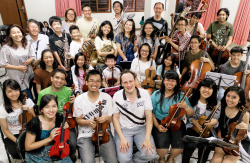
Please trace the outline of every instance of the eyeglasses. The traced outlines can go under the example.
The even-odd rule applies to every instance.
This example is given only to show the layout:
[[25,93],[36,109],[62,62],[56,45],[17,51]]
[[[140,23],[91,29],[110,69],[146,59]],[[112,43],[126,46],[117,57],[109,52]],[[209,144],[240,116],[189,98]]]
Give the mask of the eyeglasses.
[[146,53],[150,52],[147,50],[141,50],[141,52]]
[[74,16],[74,14],[68,13],[66,14],[69,16]]
[[190,44],[199,44],[199,42],[190,42]]
[[87,82],[94,83],[100,83],[102,81],[100,80],[90,80]]

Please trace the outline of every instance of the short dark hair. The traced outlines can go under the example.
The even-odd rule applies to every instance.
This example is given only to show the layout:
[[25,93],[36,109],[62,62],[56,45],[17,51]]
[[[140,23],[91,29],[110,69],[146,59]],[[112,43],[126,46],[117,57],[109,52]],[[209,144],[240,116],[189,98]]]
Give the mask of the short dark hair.
[[125,69],[125,70],[121,72],[120,77],[120,83],[122,83],[122,77],[123,75],[128,73],[132,74],[132,75],[134,78],[135,80],[137,76],[135,73],[128,69]]
[[[221,11],[224,11],[229,18],[230,13],[228,9],[226,8],[220,8],[217,13],[217,17]],[[228,19],[227,17],[226,20]]]
[[88,81],[89,77],[92,75],[99,75],[102,81],[102,76],[100,72],[100,71],[93,69],[94,70],[90,70],[87,75],[86,77],[86,81]]
[[123,9],[123,5],[120,1],[116,1],[114,2],[113,3],[113,7],[114,9],[114,5],[117,3],[121,4],[120,5],[121,11],[121,13]]
[[41,54],[41,58],[40,67],[44,70],[46,70],[46,65],[43,59],[44,55],[46,52],[50,52],[52,55],[54,59],[53,65],[51,66],[53,66],[53,70],[57,68],[58,66],[55,56],[52,50],[50,49],[46,49],[44,50],[43,50]]
[[83,11],[83,8],[88,7],[92,10],[91,7],[89,3],[85,3],[84,5],[83,3],[82,9]]
[[61,19],[57,16],[53,16],[49,18],[49,23],[51,27],[53,23],[54,22],[59,22],[61,25],[62,23]]
[[42,97],[40,103],[39,110],[41,111],[50,101],[54,100],[56,103],[58,107],[58,100],[57,96],[51,95],[52,94],[47,94],[43,96]]
[[39,28],[40,30],[40,24],[37,20],[33,19],[29,19],[27,22],[27,28],[29,25],[29,23],[35,23]]
[[114,59],[114,61],[116,61],[116,57],[112,54],[108,54],[105,59],[105,63],[108,59]]
[[237,46],[233,47],[230,51],[231,55],[232,53],[236,53],[239,52],[243,54],[243,50],[240,46]]
[[178,22],[181,21],[185,21],[186,26],[188,24],[188,20],[186,18],[180,17],[178,21]]
[[193,35],[192,37],[191,35],[190,41],[190,43],[192,39],[198,39],[198,42],[201,43],[201,37],[198,35]]
[[46,21],[43,21],[44,26],[46,22],[49,26],[49,23]]
[[73,30],[77,29],[79,32],[79,27],[75,25],[71,25],[69,29],[69,30],[71,34]]
[[199,19],[200,19],[202,15],[201,12],[195,12],[197,13],[192,13],[191,15],[191,19],[194,15],[195,16]]
[[154,5],[154,9],[157,4],[162,4],[163,10],[164,8],[164,4],[161,2],[156,2]]
[[57,72],[64,74],[65,76],[65,80],[67,75],[66,71],[60,68],[56,68],[58,69],[53,70],[51,74],[52,77],[54,77],[56,73],[59,73]]
[[139,60],[141,57],[141,50],[143,46],[147,46],[149,49],[149,55],[147,57],[147,61],[149,61],[151,56],[151,52],[152,54],[151,49],[151,48],[149,44],[147,43],[143,43],[139,48],[138,52],[139,54]]

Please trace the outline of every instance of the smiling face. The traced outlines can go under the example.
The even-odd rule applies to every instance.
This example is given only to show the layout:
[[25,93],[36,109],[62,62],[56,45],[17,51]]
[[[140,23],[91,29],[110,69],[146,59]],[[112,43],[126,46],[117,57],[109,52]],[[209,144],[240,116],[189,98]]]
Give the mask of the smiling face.
[[178,31],[183,32],[186,30],[186,22],[184,20],[180,20],[180,22],[179,20],[177,24],[178,30]]
[[42,108],[41,111],[45,117],[49,118],[50,119],[55,117],[58,109],[58,107],[55,100],[53,98],[49,103]]
[[102,30],[104,35],[106,36],[110,33],[111,29],[110,25],[108,24],[107,24],[103,26],[102,25],[101,30]]
[[223,10],[221,11],[220,12],[217,17],[217,20],[220,22],[225,22],[228,17],[228,16]]
[[154,31],[154,27],[150,24],[146,24],[144,30],[147,36],[148,34],[150,36],[153,31]]
[[199,49],[200,44],[201,44],[197,38],[192,38],[190,42],[190,46],[192,50],[196,50]]
[[173,91],[176,85],[177,85],[177,81],[174,79],[169,79],[165,78],[164,80],[165,90],[169,91]]
[[30,35],[33,36],[37,36],[39,33],[39,27],[36,23],[30,22],[28,25],[28,30]]
[[6,87],[6,92],[5,90],[6,96],[11,100],[9,101],[14,101],[18,100],[18,99],[20,95],[20,91],[18,90],[14,90],[9,87]]
[[130,73],[126,73],[122,75],[121,80],[122,78],[122,83],[121,83],[124,88],[126,92],[132,94],[135,90],[136,92],[135,85],[135,80],[134,76]]
[[172,64],[172,59],[170,55],[169,57],[164,60],[165,65],[166,67],[170,67]]
[[90,75],[86,84],[87,84],[88,88],[88,91],[92,92],[96,92],[100,90],[99,89],[101,85],[102,80],[99,74],[93,74],[95,75]]
[[140,54],[141,58],[139,59],[147,59],[147,58],[149,54],[149,47],[145,45],[141,47]]
[[52,67],[54,62],[54,58],[52,53],[49,51],[48,51],[44,53],[43,56],[43,60],[46,66],[48,66]]
[[60,72],[56,72],[58,73],[55,73],[55,75],[51,77],[52,85],[54,87],[58,89],[59,89],[66,84],[66,82],[65,78],[66,78],[64,74]]
[[71,36],[73,40],[79,40],[81,35],[80,34],[79,30],[77,29],[73,29],[71,33]]
[[133,22],[131,21],[127,21],[125,24],[124,29],[125,27],[125,32],[131,32],[133,28]]
[[83,11],[84,17],[88,19],[91,18],[91,14],[92,12],[90,7],[87,6],[83,8]]
[[115,3],[113,7],[113,9],[115,13],[116,14],[120,14],[121,12],[121,7],[119,3]]
[[116,63],[116,61],[112,58],[108,58],[105,62],[105,64],[109,67],[107,68],[112,69]]
[[69,10],[67,13],[67,19],[70,21],[74,21],[75,17],[74,11],[73,10]]
[[21,42],[23,38],[23,35],[21,31],[18,27],[14,27],[12,28],[11,28],[9,37],[11,37],[14,43],[15,42]]
[[196,15],[193,15],[191,18],[190,23],[191,21],[194,25],[195,24],[199,22],[199,18],[196,17]]
[[162,5],[163,4],[160,3],[156,4],[154,8],[155,16],[159,17],[160,15],[161,17],[161,14],[163,11],[164,10]]
[[214,88],[210,87],[201,86],[200,89],[200,96],[205,99],[209,98],[213,93],[213,89]]
[[79,56],[77,60],[77,64],[79,67],[83,67],[83,66],[85,62],[84,56]]
[[239,65],[242,57],[244,55],[240,52],[232,52],[234,53],[230,54],[231,58],[231,63],[233,63],[235,65]]
[[237,106],[239,102],[240,98],[238,94],[234,91],[229,91],[226,95],[225,101],[226,101],[228,107],[232,108]]
[[60,32],[62,27],[62,24],[59,22],[53,22],[51,28],[52,26],[52,29],[56,32]]

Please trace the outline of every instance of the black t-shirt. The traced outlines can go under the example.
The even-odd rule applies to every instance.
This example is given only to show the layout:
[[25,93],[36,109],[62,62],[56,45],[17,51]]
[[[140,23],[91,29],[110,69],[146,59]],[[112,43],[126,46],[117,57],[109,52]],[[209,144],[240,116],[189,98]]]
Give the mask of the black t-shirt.
[[[58,35],[54,33],[54,34],[49,37],[49,40],[50,48],[52,51],[56,51],[58,54],[63,65],[64,61],[64,52],[65,38],[65,34],[63,34],[62,37],[59,37]],[[69,34],[66,34],[67,36],[68,42],[68,46],[70,46],[71,40],[71,38]]]
[[168,35],[168,25],[167,21],[162,18],[158,21],[153,18],[155,17],[151,17],[147,19],[146,22],[149,21],[150,21],[154,24],[156,31],[157,34],[159,34],[158,30],[159,31],[163,26],[163,31],[160,36],[163,36],[163,34],[166,35]]

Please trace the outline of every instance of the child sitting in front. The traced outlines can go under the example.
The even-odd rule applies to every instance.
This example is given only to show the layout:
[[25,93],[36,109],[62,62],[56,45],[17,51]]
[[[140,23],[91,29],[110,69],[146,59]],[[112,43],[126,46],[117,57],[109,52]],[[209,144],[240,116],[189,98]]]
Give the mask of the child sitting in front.
[[119,85],[120,83],[120,74],[121,72],[119,68],[115,67],[116,61],[116,57],[112,54],[110,54],[106,56],[105,61],[105,65],[107,66],[102,72],[103,77],[103,81],[102,83],[105,88]]
[[70,53],[74,61],[74,58],[77,53],[78,53],[82,46],[82,45],[84,42],[85,41],[81,36],[78,26],[74,25],[71,25],[69,29],[72,40],[71,44],[70,45]]

